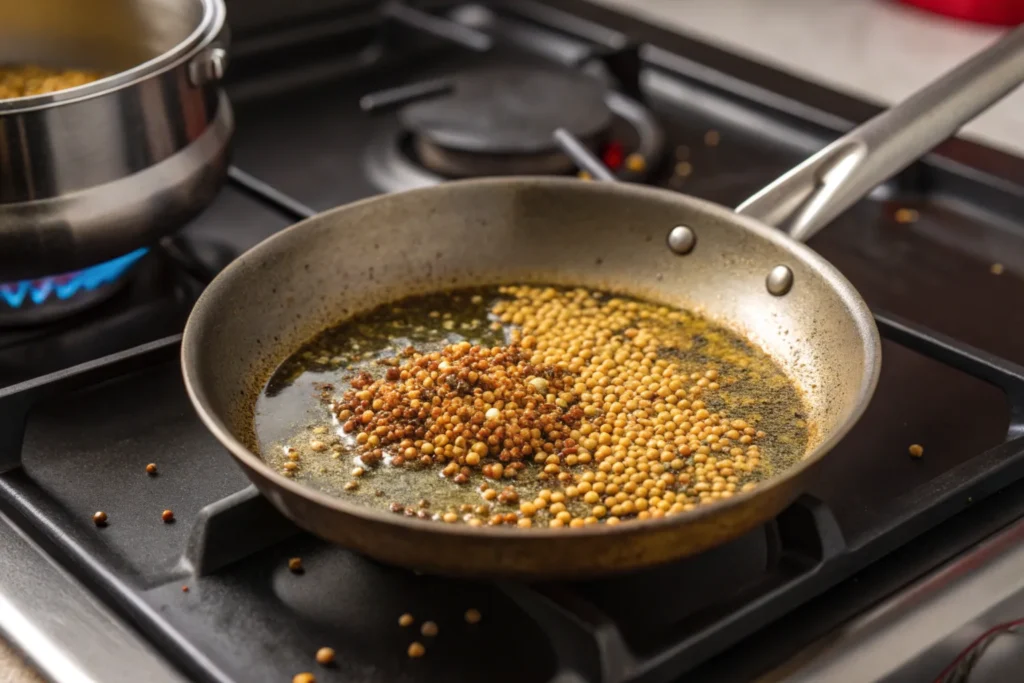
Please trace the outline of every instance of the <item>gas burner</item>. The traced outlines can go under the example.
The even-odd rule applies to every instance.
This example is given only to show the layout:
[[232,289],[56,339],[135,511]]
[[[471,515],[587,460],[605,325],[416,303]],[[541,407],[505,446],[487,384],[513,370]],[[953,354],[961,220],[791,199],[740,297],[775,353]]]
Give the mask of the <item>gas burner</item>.
[[[437,89],[437,96],[405,105],[399,112],[395,122],[370,143],[366,159],[369,175],[382,190],[395,191],[436,184],[448,179],[500,175],[553,175],[574,173],[575,162],[554,143],[553,132],[562,127],[599,154],[625,180],[640,180],[657,161],[662,149],[663,132],[648,110],[639,102],[610,89],[593,77],[562,69],[513,67],[483,69],[459,75],[451,81],[451,88]],[[414,94],[420,90],[413,85],[398,90]]]
[[40,324],[75,313],[104,301],[120,289],[132,267],[149,251],[145,247],[118,258],[79,270],[63,274],[0,284],[0,326],[19,326]]

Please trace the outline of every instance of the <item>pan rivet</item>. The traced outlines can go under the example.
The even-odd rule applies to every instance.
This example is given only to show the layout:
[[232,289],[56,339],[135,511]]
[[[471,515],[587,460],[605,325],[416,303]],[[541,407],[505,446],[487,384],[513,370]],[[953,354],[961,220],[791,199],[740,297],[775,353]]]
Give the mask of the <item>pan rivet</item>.
[[692,251],[696,243],[696,236],[692,230],[685,226],[676,226],[668,234],[667,242],[670,249],[678,255],[684,255]]
[[792,270],[788,266],[782,265],[778,265],[772,269],[766,279],[767,290],[773,295],[778,296],[782,296],[788,293],[793,285],[794,277]]

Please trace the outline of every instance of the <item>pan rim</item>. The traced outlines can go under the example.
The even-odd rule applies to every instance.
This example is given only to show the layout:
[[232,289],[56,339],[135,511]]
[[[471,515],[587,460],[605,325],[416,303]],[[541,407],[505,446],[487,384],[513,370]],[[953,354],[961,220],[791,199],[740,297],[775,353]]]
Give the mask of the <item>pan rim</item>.
[[[869,307],[857,290],[835,266],[808,246],[757,220],[737,214],[729,207],[683,193],[657,187],[623,183],[592,183],[569,177],[535,176],[514,176],[455,180],[432,186],[373,196],[332,208],[298,222],[263,240],[231,263],[209,283],[194,305],[183,331],[180,357],[185,388],[196,412],[206,427],[239,463],[262,479],[308,502],[373,523],[395,525],[422,533],[425,537],[514,538],[519,542],[546,541],[555,538],[606,538],[643,532],[650,534],[678,525],[716,516],[797,477],[828,454],[862,417],[876,389],[881,369],[881,339]],[[324,217],[387,201],[393,197],[436,192],[441,188],[505,185],[511,182],[520,185],[534,184],[583,192],[596,191],[681,200],[694,204],[717,219],[732,222],[790,252],[828,283],[850,313],[864,343],[865,360],[854,407],[843,423],[803,456],[800,461],[761,481],[754,490],[673,516],[632,522],[621,525],[589,525],[578,528],[533,528],[526,530],[502,526],[480,526],[428,523],[348,501],[285,477],[235,437],[202,397],[202,381],[190,357],[200,352],[197,337],[208,307],[244,266],[244,262],[269,249],[280,240],[291,239],[313,221],[323,221]]]

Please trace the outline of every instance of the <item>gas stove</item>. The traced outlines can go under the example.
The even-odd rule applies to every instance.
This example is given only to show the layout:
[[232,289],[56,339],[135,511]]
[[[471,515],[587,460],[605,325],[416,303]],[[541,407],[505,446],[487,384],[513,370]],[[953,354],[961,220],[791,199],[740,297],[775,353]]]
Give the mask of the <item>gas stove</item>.
[[[201,288],[234,256],[303,217],[367,196],[481,174],[578,173],[550,138],[551,128],[565,127],[626,181],[652,183],[733,206],[876,108],[687,38],[578,0],[417,4],[314,0],[289,4],[237,3],[228,8],[235,35],[228,90],[237,111],[234,168],[216,203],[174,237],[73,287],[68,278],[0,285],[0,307],[60,296],[64,314],[0,330],[0,630],[45,676],[57,681],[276,682],[309,671],[320,681],[576,681],[588,683],[754,680],[849,680],[811,656],[820,651],[836,662],[882,633],[937,604],[971,567],[976,577],[1014,560],[1024,507],[1024,309],[1023,159],[954,139],[853,208],[809,243],[844,272],[872,307],[884,339],[882,380],[866,416],[820,468],[809,492],[770,523],[729,544],[673,565],[597,581],[533,585],[447,579],[384,566],[299,532],[260,497],[194,415],[182,385],[177,355],[183,321]],[[912,650],[876,658],[894,680],[933,680],[957,654],[946,638],[917,631]],[[406,656],[416,631],[397,624],[403,612],[440,625],[421,659]],[[989,583],[957,606],[967,622],[997,604]],[[1003,609],[1023,575],[998,580]],[[319,666],[313,656],[321,646],[336,650],[334,665]],[[985,660],[973,655],[956,659],[953,675]],[[480,624],[465,623],[467,609],[480,610]],[[924,444],[924,457],[908,457],[911,443]],[[96,510],[107,512],[106,527],[92,523]]]

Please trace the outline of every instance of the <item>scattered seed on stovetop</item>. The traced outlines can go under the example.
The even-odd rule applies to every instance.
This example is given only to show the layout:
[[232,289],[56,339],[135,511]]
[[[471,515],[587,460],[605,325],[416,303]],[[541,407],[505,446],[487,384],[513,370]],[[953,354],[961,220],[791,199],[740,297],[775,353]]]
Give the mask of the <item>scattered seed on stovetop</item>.
[[1001,275],[1005,269],[1003,264],[999,263],[993,263],[990,267],[991,274],[996,275]]
[[411,626],[414,622],[414,618],[412,614],[408,613],[404,613],[399,617],[398,622],[401,627],[406,627]]
[[181,591],[185,593],[189,592],[189,586],[185,585],[184,585],[181,587]]
[[471,608],[465,611],[464,617],[466,622],[470,624],[475,624],[481,621],[482,617],[480,611],[474,608]]
[[410,658],[418,658],[422,657],[426,653],[426,649],[423,644],[414,641],[414,642],[410,644],[408,648],[407,653]]
[[288,569],[292,572],[298,574],[304,571],[302,560],[300,557],[293,557],[288,560]]
[[101,527],[106,526],[108,521],[108,514],[102,511],[96,511],[92,517],[94,524]]
[[717,131],[712,129],[707,131],[704,136],[704,142],[706,146],[710,147],[714,147],[718,145],[720,141],[720,133]]
[[311,673],[307,672],[303,672],[295,675],[292,680],[292,683],[316,683],[316,677]]
[[895,211],[894,218],[897,223],[904,224],[911,224],[916,222],[919,218],[919,213],[917,210],[909,208],[900,208]]
[[148,463],[145,469],[147,474],[152,475],[157,475],[157,465],[154,463]]
[[329,666],[333,664],[335,660],[335,651],[329,647],[321,647],[316,653],[315,658],[318,663],[324,666]]
[[175,521],[175,517],[173,511],[169,509],[165,509],[161,514],[161,518],[164,523],[171,523]]
[[359,486],[358,482],[354,481],[349,481],[343,486],[344,490],[349,491],[353,491],[358,490]]
[[438,627],[436,623],[432,621],[427,621],[422,624],[420,631],[423,636],[430,637],[436,637],[439,631]]
[[910,456],[914,458],[919,458],[923,456],[924,451],[923,447],[919,444],[912,444],[908,449]]

